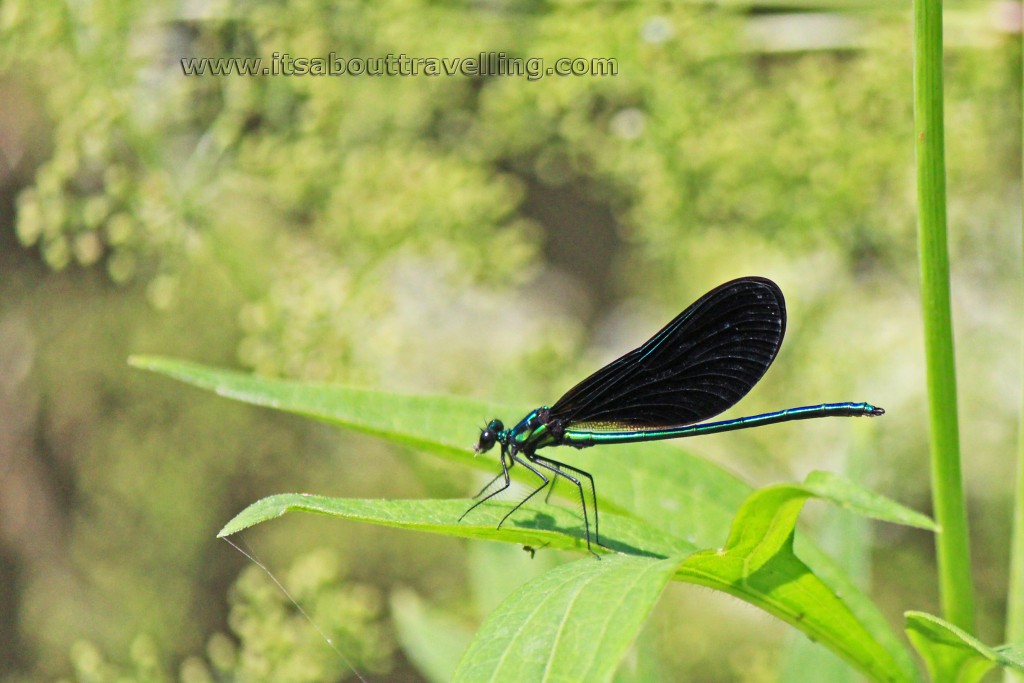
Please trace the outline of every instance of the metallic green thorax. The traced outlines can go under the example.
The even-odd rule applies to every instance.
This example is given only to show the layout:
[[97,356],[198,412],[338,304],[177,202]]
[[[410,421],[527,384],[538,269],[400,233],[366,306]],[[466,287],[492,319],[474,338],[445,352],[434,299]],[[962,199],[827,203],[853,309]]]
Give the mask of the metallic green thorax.
[[498,442],[516,452],[524,452],[531,453],[540,448],[561,443],[560,439],[555,435],[559,430],[557,424],[551,424],[549,406],[543,406],[531,412],[515,426],[499,433],[497,438]]

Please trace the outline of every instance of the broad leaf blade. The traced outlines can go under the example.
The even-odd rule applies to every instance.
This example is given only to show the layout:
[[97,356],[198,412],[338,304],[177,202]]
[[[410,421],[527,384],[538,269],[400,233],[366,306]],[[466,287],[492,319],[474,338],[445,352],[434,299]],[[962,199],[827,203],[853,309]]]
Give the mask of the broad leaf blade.
[[946,683],[978,683],[987,672],[997,665],[1012,669],[1018,673],[1024,673],[1024,657],[1019,649],[1009,646],[991,648],[961,629],[938,617],[927,613],[911,611],[905,614],[907,635],[926,663],[932,681]]
[[504,602],[485,622],[470,645],[456,672],[454,681],[606,681],[611,679],[622,659],[678,565],[678,560],[660,560],[623,556],[607,556],[599,561],[589,558],[563,565],[521,588]]

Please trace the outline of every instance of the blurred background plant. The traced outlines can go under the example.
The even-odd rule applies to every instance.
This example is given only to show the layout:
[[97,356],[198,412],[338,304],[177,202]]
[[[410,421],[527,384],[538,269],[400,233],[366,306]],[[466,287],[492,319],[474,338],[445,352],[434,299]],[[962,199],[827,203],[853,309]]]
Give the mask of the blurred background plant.
[[[687,444],[759,483],[798,477],[811,468],[853,469],[861,480],[918,509],[927,509],[926,436],[915,245],[909,12],[870,2],[810,2],[801,13],[759,4],[630,3],[181,2],[38,3],[10,0],[0,6],[0,589],[0,676],[5,680],[338,680],[352,673],[268,581],[213,534],[234,512],[263,494],[296,490],[355,497],[461,496],[474,493],[475,477],[368,439],[214,399],[126,368],[129,353],[156,352],[281,376],[438,393],[463,393],[529,406],[551,400],[598,365],[640,342],[704,291],[734,276],[759,273],[779,281],[790,301],[789,339],[774,370],[745,402],[745,413],[825,400],[871,400],[889,411],[868,429],[842,421],[741,432]],[[1016,2],[948,4],[947,111],[951,232],[965,455],[983,639],[995,643],[1002,616],[1019,377],[1021,7]],[[320,628],[336,633],[361,674],[397,680],[443,679],[445,663],[430,663],[430,651],[456,647],[496,600],[552,560],[437,538],[296,517],[251,533],[249,540],[290,587]],[[774,680],[783,627],[737,605],[676,584],[661,603],[622,679],[686,675],[693,680]],[[190,56],[473,56],[488,49],[522,57],[613,57],[615,77],[184,77],[179,58]],[[907,607],[937,611],[930,537],[914,530],[885,528],[858,560],[893,619]]]

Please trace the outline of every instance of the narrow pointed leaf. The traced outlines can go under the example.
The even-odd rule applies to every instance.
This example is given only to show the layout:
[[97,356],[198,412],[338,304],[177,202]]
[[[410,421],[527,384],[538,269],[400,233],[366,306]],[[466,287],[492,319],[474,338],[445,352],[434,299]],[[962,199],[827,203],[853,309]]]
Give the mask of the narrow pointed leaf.
[[308,383],[256,376],[169,358],[150,356],[133,356],[128,360],[134,367],[149,370],[239,401],[302,415],[410,445],[479,467],[494,463],[483,458],[473,458],[472,447],[478,435],[474,430],[499,411],[500,407],[458,397],[402,394],[328,384]]
[[[334,498],[305,494],[279,494],[262,499],[249,506],[229,522],[219,533],[219,537],[231,535],[259,523],[295,511],[312,512],[351,520],[460,537],[502,541],[526,545],[586,551],[586,543],[580,520],[569,511],[553,506],[535,507],[525,506],[508,519],[499,530],[497,525],[513,505],[496,503],[478,508],[460,522],[459,518],[473,502],[468,500],[369,500]],[[696,549],[691,543],[672,538],[640,521],[613,514],[601,516],[601,540],[604,548],[594,545],[595,552],[613,551],[644,556],[662,557],[685,554]]]
[[1018,648],[1007,646],[991,648],[958,627],[936,616],[922,612],[911,611],[905,614],[907,635],[926,663],[931,680],[937,683],[978,683],[990,669],[998,665],[1011,669],[1019,673],[1024,673],[1024,653]]
[[938,525],[930,518],[879,494],[864,488],[846,478],[830,472],[820,471],[813,471],[806,478],[803,486],[817,497],[826,500],[860,515],[884,521],[927,530],[935,532],[939,531]]

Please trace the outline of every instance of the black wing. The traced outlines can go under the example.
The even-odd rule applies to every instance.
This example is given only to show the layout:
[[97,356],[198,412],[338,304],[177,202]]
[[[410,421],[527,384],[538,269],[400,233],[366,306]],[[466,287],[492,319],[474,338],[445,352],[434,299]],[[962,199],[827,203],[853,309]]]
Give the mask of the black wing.
[[745,277],[725,283],[700,298],[643,345],[612,362],[572,388],[551,407],[551,417],[561,421],[563,427],[609,430],[632,428],[682,426],[706,420],[733,406],[759,381],[774,360],[783,340],[786,324],[785,302],[780,288],[770,280],[758,277]]

